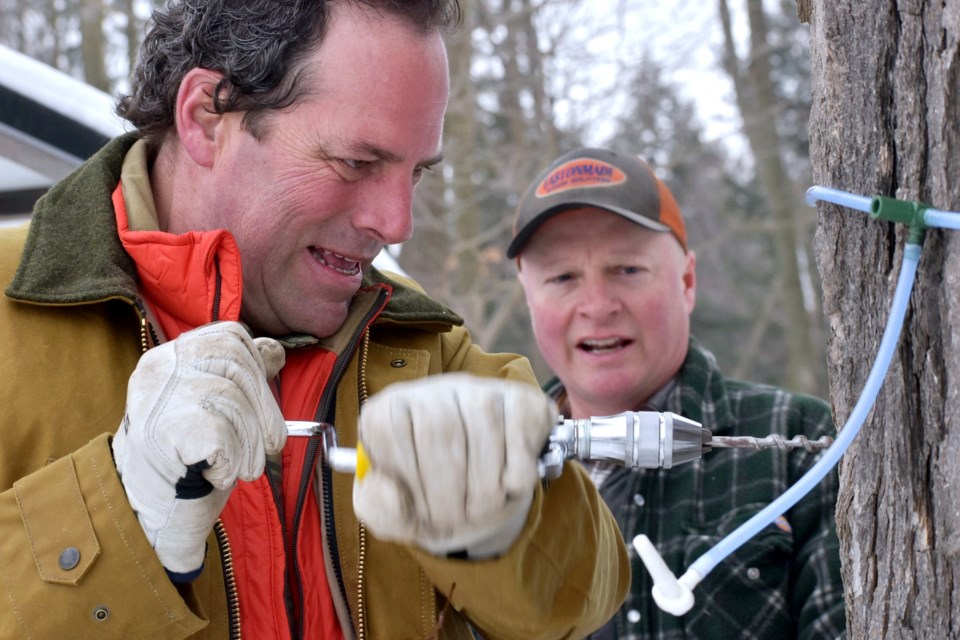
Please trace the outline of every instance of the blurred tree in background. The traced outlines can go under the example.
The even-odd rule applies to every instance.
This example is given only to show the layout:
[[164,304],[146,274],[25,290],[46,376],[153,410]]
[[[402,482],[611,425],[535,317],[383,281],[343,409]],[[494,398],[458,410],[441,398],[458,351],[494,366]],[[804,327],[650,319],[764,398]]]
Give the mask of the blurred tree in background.
[[[728,374],[825,395],[827,387],[819,281],[809,255],[816,216],[803,206],[803,192],[810,183],[807,129],[810,107],[808,35],[792,1],[720,0],[711,8],[692,0],[680,0],[668,9],[651,0],[605,0],[602,10],[595,0],[464,0],[462,29],[448,38],[452,86],[446,125],[444,164],[422,181],[415,204],[416,234],[394,253],[401,267],[433,294],[462,314],[476,341],[486,349],[515,351],[529,356],[542,379],[550,375],[536,351],[514,264],[505,258],[516,200],[536,173],[555,156],[578,145],[607,146],[647,158],[675,193],[688,222],[691,246],[698,256],[698,302],[693,319],[694,333],[713,351]],[[140,35],[153,5],[147,0],[0,0],[0,41],[110,93],[123,90]],[[716,81],[699,88],[684,78],[705,40],[712,60],[705,63]],[[727,104],[737,125],[719,134],[703,120],[703,104]],[[684,12],[697,16],[697,28],[674,16]]]

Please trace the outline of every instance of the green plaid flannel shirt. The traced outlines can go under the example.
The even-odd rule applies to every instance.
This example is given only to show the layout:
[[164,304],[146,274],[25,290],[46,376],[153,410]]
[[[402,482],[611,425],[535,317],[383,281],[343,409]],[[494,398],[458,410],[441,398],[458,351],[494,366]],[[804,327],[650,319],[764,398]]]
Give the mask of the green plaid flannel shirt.
[[[650,577],[630,543],[635,535],[645,532],[677,576],[716,543],[780,495],[814,464],[819,456],[800,449],[786,450],[715,449],[699,460],[667,470],[630,470],[617,466],[603,482],[600,491],[619,524],[630,549],[632,561],[632,590],[612,621],[590,638],[649,639],[740,639],[845,638],[845,613],[834,517],[838,477],[835,470],[776,523],[769,526],[723,561],[694,589],[695,605],[687,615],[677,617],[661,611],[652,599]],[[821,400],[769,386],[724,379],[712,354],[692,339],[687,358],[662,405],[647,408],[673,412],[700,422],[715,435],[741,435],[761,437],[774,433],[788,438],[802,434],[811,439],[836,434],[829,407]],[[565,392],[556,378],[544,386],[548,393],[563,404]]]

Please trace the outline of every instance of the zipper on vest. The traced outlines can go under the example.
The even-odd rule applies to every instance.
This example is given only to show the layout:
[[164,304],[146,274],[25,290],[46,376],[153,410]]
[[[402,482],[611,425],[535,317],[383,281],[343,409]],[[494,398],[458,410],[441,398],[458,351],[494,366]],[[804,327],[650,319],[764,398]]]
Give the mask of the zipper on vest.
[[304,466],[304,470],[299,486],[294,518],[290,538],[290,546],[289,555],[296,592],[295,596],[300,602],[301,610],[296,622],[295,639],[303,639],[303,598],[302,575],[297,557],[297,547],[299,524],[303,512],[303,508],[309,492],[307,490],[310,478],[314,472],[320,449],[318,440],[311,438],[307,448],[306,456],[307,462]]
[[[381,312],[389,297],[389,291],[380,288],[376,302],[360,321],[347,346],[339,356],[334,364],[329,380],[322,395],[315,418],[317,421],[334,423],[333,414],[333,402],[336,396],[336,390],[353,356],[366,336],[370,323]],[[302,507],[307,497],[309,483],[314,474],[320,451],[318,440],[312,438],[307,451],[307,461],[301,478],[291,534],[293,560],[292,564],[295,583],[298,595],[302,593],[302,575],[296,557],[297,542],[296,538],[303,511]],[[321,509],[323,509],[334,572],[336,576],[341,597],[349,612],[349,605],[341,569],[333,515],[332,479],[330,467],[324,462],[321,468],[323,480]],[[358,604],[357,640],[364,640],[365,621],[363,614],[363,603],[362,598]],[[297,622],[296,639],[303,640],[303,613],[302,611]],[[361,559],[364,552],[361,545]]]
[[[265,468],[265,474],[277,513],[281,531],[281,537],[283,542],[285,563],[283,577],[283,601],[291,636],[292,638],[296,631],[294,626],[295,616],[295,605],[290,582],[290,573],[289,566],[292,555],[292,547],[286,525],[285,507],[283,499],[282,476],[282,461],[278,453],[276,460],[271,456],[267,456]],[[281,376],[279,375],[269,382],[275,398],[279,406],[282,393],[281,389],[282,381]]]
[[284,606],[287,618],[287,622],[292,638],[295,633],[295,604],[291,586],[289,565],[293,556],[292,549],[292,543],[286,527],[286,519],[282,495],[281,464],[272,462],[269,457],[266,464],[267,480],[272,494],[280,525],[282,538],[284,546],[284,555],[286,564],[283,576],[283,596]]
[[221,561],[224,577],[228,614],[229,640],[241,640],[241,634],[239,601],[234,570],[232,553],[226,531],[222,522],[219,518],[214,525],[214,530],[221,557]]
[[[345,353],[351,355],[361,348],[358,378],[359,391],[359,402],[361,407],[366,398],[365,382],[366,348],[369,339],[368,330],[373,320],[382,310],[389,298],[389,292],[385,289],[379,289],[377,300],[359,324],[359,329],[351,339],[349,346]],[[349,602],[339,560],[333,511],[332,474],[330,467],[324,462],[321,470],[323,475],[322,500],[331,555],[334,560],[334,572],[336,576],[341,598],[349,611]],[[357,621],[355,632],[356,640],[366,640],[366,611],[363,587],[363,571],[365,564],[365,551],[366,541],[365,530],[361,522],[358,543],[358,554]],[[342,376],[351,357],[346,357],[336,364],[337,382]],[[329,410],[325,405],[318,414],[318,420],[325,420]],[[324,398],[327,405],[334,395]]]
[[217,322],[219,319],[219,308],[221,303],[222,287],[222,278],[219,259],[218,255],[214,255],[214,263],[216,276],[215,281],[215,289],[212,313],[212,321]]

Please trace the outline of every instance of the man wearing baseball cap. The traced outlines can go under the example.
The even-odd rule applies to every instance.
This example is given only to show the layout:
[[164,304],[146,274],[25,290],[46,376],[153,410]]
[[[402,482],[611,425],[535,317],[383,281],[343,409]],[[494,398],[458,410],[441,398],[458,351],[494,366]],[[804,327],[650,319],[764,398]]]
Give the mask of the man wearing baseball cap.
[[[581,148],[558,157],[535,178],[518,203],[508,257],[516,259],[539,349],[556,376],[544,386],[566,417],[579,418],[638,410],[671,411],[697,421],[716,435],[807,437],[812,440],[836,432],[828,405],[821,400],[770,386],[725,379],[712,354],[690,334],[690,315],[695,305],[696,262],[676,199],[647,163],[635,157],[601,149]],[[838,480],[834,471],[799,503],[714,569],[695,590],[696,605],[680,618],[658,610],[650,593],[651,578],[634,555],[631,593],[614,618],[591,638],[838,638],[847,635],[834,512]],[[812,466],[819,455],[801,450],[714,450],[695,463],[662,470],[629,470],[611,463],[590,463],[590,473],[628,540],[640,533],[647,534],[677,576],[705,551],[776,498]]]

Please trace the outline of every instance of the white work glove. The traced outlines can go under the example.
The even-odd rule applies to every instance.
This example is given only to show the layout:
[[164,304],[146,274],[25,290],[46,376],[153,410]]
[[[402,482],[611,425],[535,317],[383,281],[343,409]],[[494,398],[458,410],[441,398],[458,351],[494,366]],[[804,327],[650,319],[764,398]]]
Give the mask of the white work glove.
[[369,471],[355,481],[353,491],[354,511],[376,538],[415,545],[435,555],[465,554],[470,559],[490,558],[506,551],[522,531],[538,479],[538,459],[558,416],[553,402],[535,387],[517,382],[459,374],[446,374],[392,385],[369,399],[361,410],[358,435],[371,465]]
[[258,478],[264,470],[266,454],[280,451],[285,443],[286,426],[268,383],[281,369],[286,358],[281,344],[268,338],[253,339],[239,322],[218,322],[184,333],[174,340],[156,347],[143,355],[129,380],[125,418],[112,443],[115,462],[128,498],[151,545],[174,581],[187,581],[197,576],[204,562],[206,540],[238,479],[249,481]]

